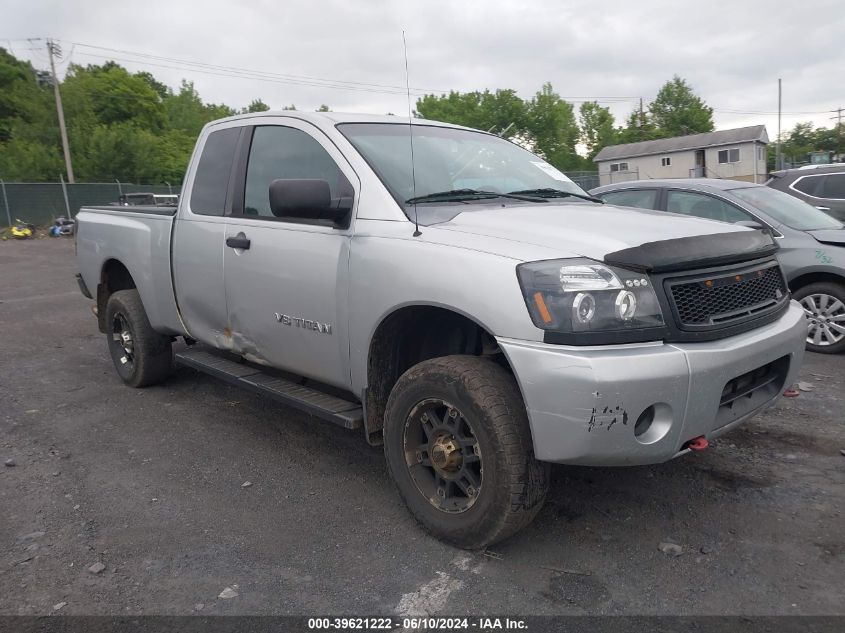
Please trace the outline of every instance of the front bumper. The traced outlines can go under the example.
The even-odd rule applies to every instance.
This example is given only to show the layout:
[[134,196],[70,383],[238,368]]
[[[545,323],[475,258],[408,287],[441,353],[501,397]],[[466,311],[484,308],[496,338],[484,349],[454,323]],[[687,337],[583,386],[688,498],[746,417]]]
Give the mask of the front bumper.
[[[599,466],[632,465],[663,462],[684,452],[687,442],[702,435],[711,440],[774,403],[785,387],[795,382],[803,358],[807,326],[802,308],[794,301],[778,320],[749,332],[716,341],[678,344],[653,343],[595,347],[561,346],[502,338],[497,340],[516,374],[528,411],[536,457],[542,461]],[[648,430],[636,436],[634,430],[638,418],[654,413]]]

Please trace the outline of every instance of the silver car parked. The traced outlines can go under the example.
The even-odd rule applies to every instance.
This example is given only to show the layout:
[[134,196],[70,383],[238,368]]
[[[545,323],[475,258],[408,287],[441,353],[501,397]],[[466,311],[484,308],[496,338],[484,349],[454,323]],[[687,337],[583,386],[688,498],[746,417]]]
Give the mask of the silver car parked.
[[804,202],[773,188],[739,181],[703,178],[698,179],[644,180],[623,182],[593,189],[590,193],[614,205],[656,210],[760,228],[769,228],[780,245],[778,256],[794,298],[802,304],[808,319],[807,350],[834,354],[845,350],[845,230],[839,221]]

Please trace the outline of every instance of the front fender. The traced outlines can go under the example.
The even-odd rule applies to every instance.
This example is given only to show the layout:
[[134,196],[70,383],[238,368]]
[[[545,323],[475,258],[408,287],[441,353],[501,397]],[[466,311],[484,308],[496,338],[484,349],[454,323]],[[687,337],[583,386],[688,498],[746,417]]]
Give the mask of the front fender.
[[367,385],[367,366],[370,344],[379,325],[391,314],[405,307],[422,305],[444,308],[462,315],[481,326],[492,335],[525,340],[542,341],[542,333],[531,321],[517,280],[516,266],[521,260],[411,237],[365,236],[354,237],[350,255],[349,317],[351,384],[354,393],[360,393]]

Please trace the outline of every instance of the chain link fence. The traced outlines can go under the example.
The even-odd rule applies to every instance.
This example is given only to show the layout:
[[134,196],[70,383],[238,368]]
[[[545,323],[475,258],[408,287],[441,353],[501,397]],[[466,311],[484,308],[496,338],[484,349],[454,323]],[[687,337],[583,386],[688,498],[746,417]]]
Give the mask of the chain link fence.
[[[129,193],[180,194],[181,184],[140,185],[132,183],[32,183],[5,182],[0,179],[0,223],[10,225],[18,220],[40,226],[50,225],[58,216],[75,217],[81,206],[106,205],[117,202],[120,195]],[[575,171],[565,173],[569,178],[586,191],[599,186],[599,172]]]
[[599,175],[597,171],[569,171],[564,174],[585,191],[589,191],[589,190],[599,186]]
[[132,183],[78,183],[74,184],[60,183],[12,183],[0,181],[0,223],[11,225],[17,219],[40,226],[52,224],[56,217],[75,217],[81,206],[106,205],[117,202],[120,195],[130,193],[179,194],[182,187],[178,184],[140,185]]

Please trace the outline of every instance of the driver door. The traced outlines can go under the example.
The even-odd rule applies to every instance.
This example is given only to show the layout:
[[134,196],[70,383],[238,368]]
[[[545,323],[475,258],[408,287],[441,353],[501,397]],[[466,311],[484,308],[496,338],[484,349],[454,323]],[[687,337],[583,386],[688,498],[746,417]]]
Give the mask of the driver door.
[[358,179],[340,152],[316,127],[291,118],[283,118],[276,124],[254,126],[249,132],[252,136],[245,170],[227,221],[224,267],[229,328],[234,351],[253,361],[283,369],[339,387],[348,388],[350,380],[347,318],[348,268],[351,228],[338,228],[327,221],[273,215],[269,196],[270,184],[277,179],[320,179],[329,182],[332,198],[358,196]]

